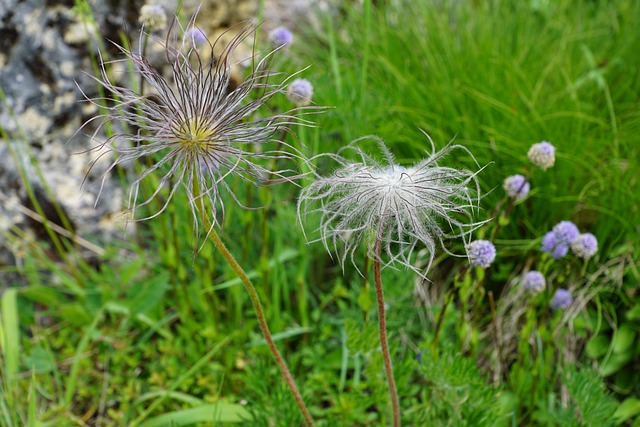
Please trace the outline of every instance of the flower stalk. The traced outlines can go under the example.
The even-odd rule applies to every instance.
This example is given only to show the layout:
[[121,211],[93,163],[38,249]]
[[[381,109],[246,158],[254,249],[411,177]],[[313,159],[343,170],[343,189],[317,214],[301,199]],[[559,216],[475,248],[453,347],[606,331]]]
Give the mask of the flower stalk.
[[211,222],[208,218],[205,206],[198,194],[199,190],[198,184],[194,180],[195,199],[197,201],[197,209],[203,222],[204,227],[208,230],[208,237],[230,266],[238,277],[242,282],[249,295],[262,333],[272,354],[276,361],[303,416],[308,427],[314,426],[314,422],[298,388],[285,362],[273,340],[257,291],[246,273],[224,244],[216,232]]
[[392,406],[393,420],[393,427],[400,427],[400,409],[398,396],[393,371],[392,363],[388,346],[386,320],[384,296],[381,278],[381,265],[380,258],[382,247],[382,241],[377,237],[375,245],[375,257],[373,257],[374,279],[377,303],[379,323],[379,332],[382,352],[389,391]]

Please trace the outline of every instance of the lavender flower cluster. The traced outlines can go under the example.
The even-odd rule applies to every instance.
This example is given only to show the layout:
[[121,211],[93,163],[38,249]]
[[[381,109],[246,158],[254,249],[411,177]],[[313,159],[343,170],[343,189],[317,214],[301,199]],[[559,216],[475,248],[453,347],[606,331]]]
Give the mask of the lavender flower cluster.
[[576,225],[570,221],[562,221],[553,227],[553,229],[545,234],[542,240],[541,249],[544,252],[550,253],[554,259],[559,259],[567,255],[569,248],[578,257],[586,260],[593,257],[597,252],[598,246],[597,238],[591,233],[581,233]]

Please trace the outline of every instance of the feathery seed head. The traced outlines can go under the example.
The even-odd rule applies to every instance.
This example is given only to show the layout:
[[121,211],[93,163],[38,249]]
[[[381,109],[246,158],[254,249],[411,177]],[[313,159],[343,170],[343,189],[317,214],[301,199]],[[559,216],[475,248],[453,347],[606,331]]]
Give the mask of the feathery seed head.
[[507,177],[504,181],[503,187],[508,196],[517,200],[523,199],[529,192],[530,188],[530,184],[526,181],[525,176],[518,174]]
[[556,243],[558,245],[562,244],[567,245],[571,245],[575,239],[579,236],[579,229],[573,222],[569,221],[562,221],[553,227],[553,231],[555,235]]
[[555,148],[550,142],[544,141],[539,143],[533,144],[530,148],[528,152],[528,157],[533,164],[545,170],[553,166],[555,162]]
[[492,242],[485,240],[477,240],[467,244],[467,254],[471,265],[476,267],[487,268],[492,264],[496,256],[496,249]]
[[140,10],[139,23],[141,23],[147,31],[152,31],[161,30],[167,27],[167,16],[163,8],[157,5],[144,4]]
[[[310,125],[308,121],[294,115],[300,108],[273,115],[255,113],[277,93],[284,93],[287,82],[271,83],[274,73],[266,67],[272,52],[254,65],[251,73],[234,90],[229,87],[232,61],[236,47],[255,32],[253,27],[247,26],[223,48],[218,48],[219,40],[212,44],[205,39],[211,50],[211,59],[204,60],[195,47],[199,42],[195,33],[180,38],[181,26],[174,21],[164,42],[156,40],[164,49],[171,74],[168,79],[140,53],[117,45],[120,50],[136,67],[136,72],[151,90],[153,97],[113,83],[107,71],[107,63],[101,63],[101,77],[95,78],[108,92],[106,113],[89,120],[83,127],[95,120],[102,120],[95,133],[108,122],[121,123],[124,129],[132,129],[114,135],[98,147],[114,154],[116,158],[101,179],[107,179],[107,173],[119,165],[143,158],[150,159],[142,165],[149,165],[136,176],[130,189],[129,207],[134,215],[137,208],[150,204],[152,200],[162,199],[161,207],[144,220],[154,217],[164,211],[180,186],[186,191],[196,224],[203,209],[208,205],[213,216],[212,225],[219,221],[218,216],[224,214],[224,207],[220,199],[220,190],[224,189],[237,201],[231,187],[224,182],[228,176],[235,176],[253,184],[289,181],[296,178],[291,169],[272,171],[262,165],[277,159],[291,160],[299,155],[297,151],[277,138],[293,124]],[[142,197],[139,193],[143,182],[158,183],[151,175],[159,175],[159,184],[153,192]],[[97,106],[101,100],[86,98]],[[198,31],[191,21],[188,26]]]
[[292,81],[289,86],[287,90],[287,98],[294,104],[298,106],[306,106],[310,104],[312,99],[313,93],[313,87],[311,83],[306,79],[299,78]]
[[523,281],[523,285],[525,289],[533,293],[538,293],[544,290],[546,283],[545,278],[543,274],[537,271],[532,270],[525,274]]
[[588,259],[594,256],[598,249],[598,243],[596,238],[593,234],[589,233],[585,233],[580,235],[571,243],[571,248],[575,255],[579,257],[579,258]]
[[552,310],[565,309],[569,307],[573,302],[573,298],[570,292],[565,289],[561,288],[556,291],[553,297],[551,303],[550,301],[550,306]]
[[[331,175],[326,177],[319,176],[312,184],[302,190],[297,210],[300,218],[314,212],[320,213],[319,240],[323,242],[328,252],[337,252],[342,266],[349,257],[355,267],[354,254],[361,241],[366,243],[369,257],[381,261],[384,267],[400,264],[422,274],[411,262],[411,256],[418,243],[425,244],[432,262],[437,245],[444,246],[444,240],[461,237],[466,241],[473,230],[483,223],[473,222],[472,215],[479,202],[476,173],[442,166],[437,163],[454,149],[468,150],[456,145],[450,145],[438,152],[434,151],[429,157],[411,167],[405,167],[397,165],[392,154],[383,142],[375,136],[383,159],[375,159],[357,145],[366,137],[355,141],[336,154],[323,154],[338,163],[339,168]],[[388,258],[387,262],[383,262],[376,250],[378,243],[380,252],[384,251]],[[347,159],[340,154],[351,151],[356,157],[355,161]]]
[[292,44],[293,40],[293,35],[291,31],[287,28],[282,26],[279,26],[270,31],[268,36],[269,40],[274,48],[278,48],[282,46],[286,46]]

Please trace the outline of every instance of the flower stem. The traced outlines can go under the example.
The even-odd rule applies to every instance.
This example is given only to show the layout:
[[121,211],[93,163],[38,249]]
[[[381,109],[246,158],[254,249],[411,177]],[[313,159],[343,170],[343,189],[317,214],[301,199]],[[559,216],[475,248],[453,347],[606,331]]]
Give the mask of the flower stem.
[[213,228],[211,228],[209,234],[210,239],[243,283],[250,297],[259,322],[260,328],[271,351],[284,377],[305,420],[307,426],[313,426],[314,422],[307,408],[288,368],[273,340],[259,299],[258,293],[247,275],[229,251]]
[[374,278],[377,301],[379,322],[379,329],[381,346],[392,405],[393,417],[393,427],[400,427],[400,409],[396,386],[393,374],[393,369],[387,341],[386,319],[384,297],[381,279],[381,268],[380,263],[381,247],[382,243],[380,239],[377,239],[375,249],[375,257],[373,258]]
[[204,226],[208,232],[208,236],[244,285],[250,297],[255,312],[258,319],[259,325],[267,344],[279,367],[305,420],[307,427],[313,427],[314,423],[290,372],[285,362],[276,346],[266,320],[259,296],[254,286],[246,273],[224,244],[216,232],[212,224],[207,215],[207,211],[200,193],[200,187],[198,182],[194,178],[193,185],[193,189],[194,203],[201,215]]

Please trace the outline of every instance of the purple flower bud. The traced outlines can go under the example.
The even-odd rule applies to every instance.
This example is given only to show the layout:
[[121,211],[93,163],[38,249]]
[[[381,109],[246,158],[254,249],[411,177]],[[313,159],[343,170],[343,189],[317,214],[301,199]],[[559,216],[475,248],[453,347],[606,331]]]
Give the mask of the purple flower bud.
[[205,33],[200,29],[196,27],[190,27],[184,34],[184,39],[191,43],[193,46],[197,47],[207,42],[207,37]]
[[563,258],[568,253],[569,247],[569,246],[564,244],[560,244],[556,246],[552,252],[552,257],[557,260],[558,259]]
[[545,235],[542,240],[541,251],[551,253],[554,249],[556,245],[556,240],[554,231],[550,231],[545,234]]
[[519,200],[527,196],[530,189],[530,184],[528,183],[523,175],[516,174],[508,177],[504,180],[503,187],[508,196],[515,199],[515,200]]
[[546,283],[545,279],[543,274],[537,271],[530,271],[526,273],[523,279],[523,285],[525,289],[533,293],[538,293],[545,289]]
[[580,233],[576,225],[570,221],[562,221],[555,226],[554,225],[553,231],[555,235],[556,240],[556,244],[560,244],[571,245],[575,239],[579,236]]
[[593,257],[596,253],[598,249],[598,243],[596,238],[593,234],[589,233],[585,233],[580,235],[575,239],[571,245],[571,248],[574,254],[580,258],[587,259]]
[[299,78],[292,81],[288,87],[287,92],[287,96],[289,100],[293,103],[298,106],[305,106],[310,104],[313,94],[313,86],[308,80]]
[[292,44],[293,40],[293,35],[289,29],[282,26],[276,28],[269,32],[269,40],[275,48]]
[[553,166],[555,162],[555,147],[548,142],[544,141],[539,143],[538,143],[531,146],[528,152],[528,157],[533,164],[545,170]]
[[571,294],[568,290],[560,288],[556,292],[551,302],[550,301],[550,306],[552,310],[565,309],[569,307],[573,301],[573,298]]
[[467,252],[469,259],[471,265],[486,268],[492,264],[496,256],[496,250],[494,245],[490,241],[484,240],[476,240],[467,245]]

